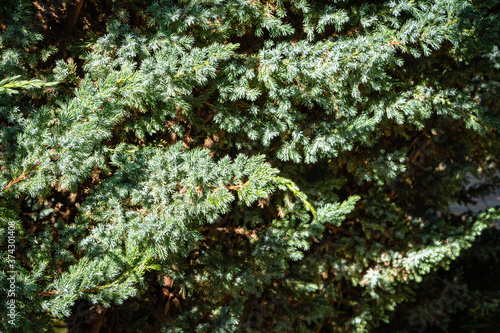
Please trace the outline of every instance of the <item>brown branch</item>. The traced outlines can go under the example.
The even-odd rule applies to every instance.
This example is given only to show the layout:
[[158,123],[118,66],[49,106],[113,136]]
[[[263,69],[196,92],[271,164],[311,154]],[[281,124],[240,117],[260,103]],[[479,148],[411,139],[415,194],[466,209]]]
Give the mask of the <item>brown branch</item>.
[[249,183],[249,181],[246,182],[242,184],[229,186],[224,186],[218,187],[212,190],[214,192],[218,191],[220,189],[236,190],[238,190],[243,187],[247,186]]
[[391,46],[403,44],[403,42],[401,41],[392,41],[389,43]]
[[12,180],[8,185],[3,188],[4,191],[8,189],[13,185],[21,181],[26,179],[32,171],[34,171],[41,163],[42,162],[38,162],[27,174],[22,174],[15,179]]
[[65,26],[62,35],[62,39],[65,40],[70,38],[73,29],[77,21],[78,17],[85,2],[85,0],[77,0],[75,5]]
[[74,27],[75,26],[81,11],[85,2],[85,0],[76,0],[76,3],[64,28],[60,38],[61,50],[63,54],[64,59],[67,55],[66,44],[70,38]]
[[230,186],[226,187],[227,189],[232,190],[237,190],[248,185],[249,183],[249,181],[248,181],[244,183],[239,185]]
[[37,295],[40,296],[49,296],[51,295],[60,293],[60,291],[45,291],[41,292],[35,294]]

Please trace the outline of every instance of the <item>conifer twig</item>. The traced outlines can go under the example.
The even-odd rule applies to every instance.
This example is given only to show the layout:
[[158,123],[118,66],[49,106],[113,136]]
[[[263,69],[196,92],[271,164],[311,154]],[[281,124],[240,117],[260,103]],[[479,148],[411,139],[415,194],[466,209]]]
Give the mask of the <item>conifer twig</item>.
[[[129,275],[140,269],[146,265],[147,263],[145,262],[140,265],[136,267],[132,270],[124,273],[121,277],[114,281],[108,284],[100,286],[98,286],[88,289],[83,289],[79,291],[85,293],[90,293],[94,292],[111,287],[115,285],[125,278]],[[59,290],[54,290],[52,291],[46,291],[38,292],[37,295],[40,296],[48,296],[61,293],[61,291]]]
[[40,162],[36,163],[33,168],[26,174],[24,174],[24,173],[19,176],[11,181],[3,188],[4,191],[8,189],[13,185],[21,181],[26,179],[32,171],[33,171],[42,163]]

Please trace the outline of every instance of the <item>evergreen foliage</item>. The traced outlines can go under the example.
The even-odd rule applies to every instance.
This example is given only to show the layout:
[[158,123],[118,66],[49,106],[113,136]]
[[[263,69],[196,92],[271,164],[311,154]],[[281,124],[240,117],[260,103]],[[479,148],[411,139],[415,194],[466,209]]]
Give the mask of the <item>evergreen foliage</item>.
[[[95,20],[84,35],[78,23],[66,50],[36,18],[38,9],[28,0],[17,0],[0,3],[0,251],[0,288],[6,296],[12,285],[8,271],[15,271],[15,298],[5,297],[0,306],[4,314],[9,313],[9,299],[15,299],[15,319],[2,314],[3,331],[39,332],[53,329],[57,318],[83,329],[79,317],[82,308],[91,314],[90,324],[102,332],[368,332],[389,327],[417,332],[422,327],[403,320],[425,287],[462,274],[457,264],[467,267],[482,249],[474,239],[499,236],[487,226],[500,217],[500,209],[457,215],[449,210],[450,203],[467,203],[499,189],[500,123],[499,103],[499,1],[454,0],[324,1],[289,0],[105,1],[87,1],[81,16],[98,11],[107,18],[105,31]],[[476,304],[484,318],[492,319],[499,301],[498,292],[475,290],[450,311],[450,315]],[[468,174],[485,178],[488,186],[468,187]],[[446,330],[451,320],[443,314],[442,320],[426,320]],[[492,327],[464,323],[465,327],[487,329]],[[498,252],[498,241],[490,240],[492,250]],[[112,320],[118,316],[126,325]]]

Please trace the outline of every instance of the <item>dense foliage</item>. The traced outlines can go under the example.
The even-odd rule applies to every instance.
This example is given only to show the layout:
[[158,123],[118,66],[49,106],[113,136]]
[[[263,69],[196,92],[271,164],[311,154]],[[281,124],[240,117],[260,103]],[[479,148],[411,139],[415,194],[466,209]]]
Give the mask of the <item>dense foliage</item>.
[[[421,331],[432,325],[446,331],[453,315],[475,310],[473,320],[461,324],[468,329],[492,329],[500,295],[494,288],[466,289],[464,272],[488,246],[488,256],[498,261],[498,233],[488,226],[500,216],[500,209],[457,215],[449,210],[450,203],[466,203],[500,188],[498,173],[500,151],[499,74],[499,2],[474,0],[314,1],[299,0],[99,1],[53,1],[52,6],[35,1],[17,0],[0,3],[0,230],[2,309],[3,331],[41,332],[64,320],[70,331],[115,332],[370,332],[377,329]],[[468,186],[468,174],[485,179],[485,186]],[[447,306],[446,311],[431,311],[437,303]],[[482,233],[482,243],[473,242]]]

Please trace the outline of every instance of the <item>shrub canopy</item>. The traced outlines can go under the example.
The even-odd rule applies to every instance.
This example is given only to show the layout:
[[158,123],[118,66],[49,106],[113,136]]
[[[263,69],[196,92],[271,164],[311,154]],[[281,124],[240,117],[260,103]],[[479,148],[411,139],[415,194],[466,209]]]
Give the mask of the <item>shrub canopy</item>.
[[[465,203],[499,188],[498,169],[500,119],[498,97],[500,58],[498,1],[455,0],[341,1],[271,0],[129,1],[64,1],[55,9],[36,1],[19,0],[0,3],[0,194],[1,292],[16,291],[0,303],[6,315],[15,300],[15,317],[1,316],[5,331],[39,332],[65,320],[69,328],[107,332],[266,332],[371,332],[384,322],[416,331],[427,325],[424,317],[417,326],[394,315],[397,304],[413,300],[420,285],[442,282],[434,273],[447,268],[500,214],[496,208],[479,215],[452,213],[448,207],[453,203]],[[460,300],[463,309],[484,305],[483,317],[491,314],[498,293],[481,303],[480,296]],[[469,175],[485,178],[486,185],[468,187]],[[431,322],[446,330],[451,321]],[[9,279],[15,271],[15,289]]]

